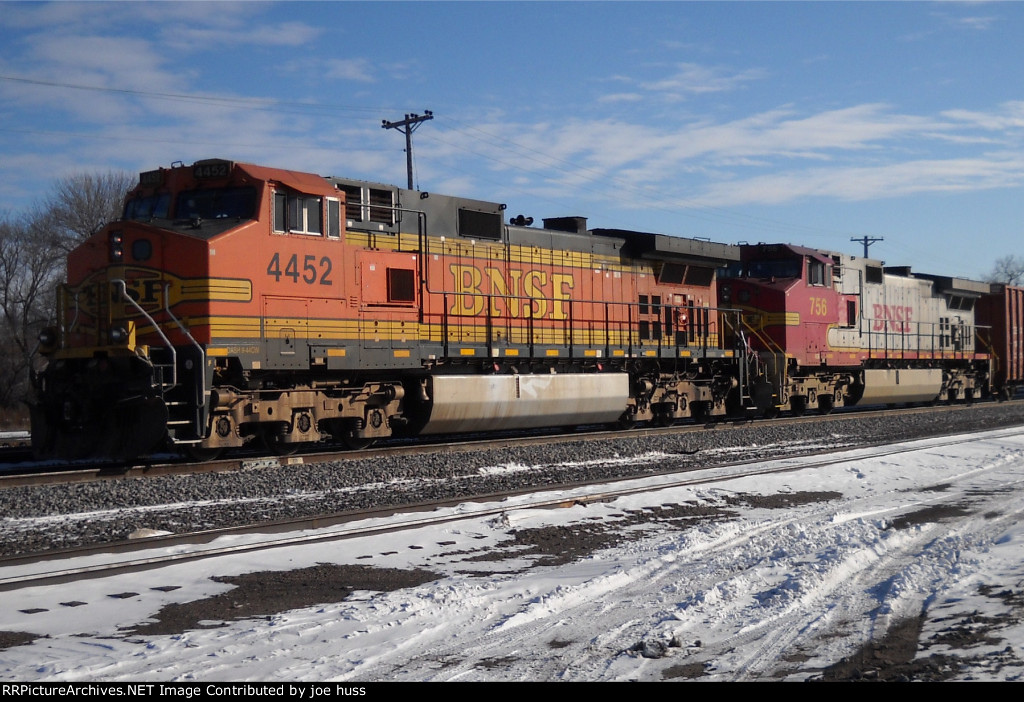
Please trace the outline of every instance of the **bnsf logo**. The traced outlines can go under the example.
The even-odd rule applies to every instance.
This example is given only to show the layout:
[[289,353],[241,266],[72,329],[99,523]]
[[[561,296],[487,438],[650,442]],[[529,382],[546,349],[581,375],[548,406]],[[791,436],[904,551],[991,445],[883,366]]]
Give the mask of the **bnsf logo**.
[[573,275],[539,270],[510,269],[506,272],[496,268],[488,267],[480,268],[469,265],[451,264],[450,269],[454,279],[455,301],[448,310],[451,315],[474,316],[482,313],[489,295],[491,300],[490,313],[493,317],[505,314],[513,318],[549,318],[555,320],[564,320],[568,318],[565,302],[570,299],[570,292],[576,287]]
[[911,324],[913,320],[913,307],[907,306],[896,306],[873,304],[873,322],[872,331],[891,331],[905,333],[911,332]]
[[108,278],[119,277],[124,280],[127,295],[141,307],[150,312],[157,312],[167,306],[172,308],[181,303],[222,301],[227,302],[249,302],[252,298],[252,282],[245,279],[211,278],[181,278],[151,269],[139,268],[130,268],[117,271],[103,271],[96,273],[72,290],[77,306],[85,313],[95,316],[101,308],[99,304],[101,294],[106,301],[103,306],[114,305],[124,305],[123,315],[127,317],[137,317],[142,315],[122,299],[119,288],[110,282]]

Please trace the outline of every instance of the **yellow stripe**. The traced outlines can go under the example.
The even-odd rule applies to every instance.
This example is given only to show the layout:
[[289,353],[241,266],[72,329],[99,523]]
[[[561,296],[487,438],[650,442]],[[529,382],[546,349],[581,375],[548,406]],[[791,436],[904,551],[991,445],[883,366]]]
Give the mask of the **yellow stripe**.
[[[285,330],[291,331],[296,338],[312,342],[335,342],[358,343],[362,340],[395,341],[402,343],[432,342],[440,344],[445,342],[442,325],[398,321],[380,322],[353,320],[308,320],[297,318],[267,318],[262,325],[259,317],[188,317],[183,320],[190,327],[209,327],[211,339],[258,339],[278,336]],[[505,334],[495,339],[493,327],[489,338],[487,325],[473,324],[454,329],[449,327],[448,343],[485,345],[499,342],[523,347],[531,345],[567,347],[571,345],[585,347],[636,347],[640,345],[639,334],[612,330],[608,333],[577,328],[570,334],[563,328],[534,328],[532,336],[526,328],[499,329]],[[705,338],[699,336],[690,346],[695,348],[705,345],[717,349],[719,335],[713,334]],[[661,351],[675,353],[678,348],[666,338]],[[138,336],[153,333],[153,328],[149,325],[137,329]],[[161,325],[162,329],[176,332],[177,328],[172,322]],[[644,349],[641,355],[648,356],[659,355],[655,349]],[[693,351],[683,348],[677,350],[681,357],[688,357]],[[465,348],[460,351],[463,355],[475,355],[475,349]],[[518,349],[507,349],[504,355],[518,355]],[[617,350],[615,355],[625,355],[624,351]],[[583,349],[583,356],[592,353]]]
[[801,317],[799,312],[777,312],[762,314],[763,326],[800,326],[801,322]]

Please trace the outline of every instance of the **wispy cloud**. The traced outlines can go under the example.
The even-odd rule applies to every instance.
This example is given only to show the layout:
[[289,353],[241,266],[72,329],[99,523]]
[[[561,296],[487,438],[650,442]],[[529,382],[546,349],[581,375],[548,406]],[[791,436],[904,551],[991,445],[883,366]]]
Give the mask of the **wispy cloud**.
[[766,74],[762,69],[753,69],[734,71],[719,67],[711,67],[693,63],[680,63],[675,66],[673,72],[665,77],[657,80],[641,82],[640,86],[648,91],[675,95],[698,94],[732,91],[746,83],[764,78]]
[[873,166],[844,166],[798,170],[787,170],[714,184],[677,205],[683,208],[695,201],[707,206],[729,206],[759,204],[781,204],[809,198],[826,198],[843,201],[857,201],[894,198],[917,193],[962,192],[1014,187],[1024,184],[1024,157],[1014,154],[987,154],[976,158],[917,160]]
[[[530,125],[497,123],[480,126],[484,134],[506,134],[521,152],[520,158],[509,158],[508,149],[471,140],[454,143],[457,148],[434,154],[439,160],[461,158],[458,147],[493,155],[495,169],[518,169],[541,191],[562,193],[568,198],[587,198],[587,191],[606,186],[653,189],[664,202],[678,200],[680,208],[696,203],[714,207],[789,203],[816,197],[847,201],[887,198],[925,192],[957,192],[1019,186],[1024,180],[1024,156],[1019,156],[1019,127],[1024,126],[1024,103],[1008,103],[989,112],[954,110],[935,115],[902,114],[885,103],[868,103],[807,114],[789,106],[722,123],[705,118],[682,126],[653,125],[606,118]],[[953,157],[947,151],[952,147],[962,153]]]
[[978,16],[958,17],[946,16],[946,22],[953,27],[982,31],[988,30],[994,25],[998,18],[994,16]]
[[329,59],[324,62],[325,66],[325,78],[363,82],[374,82],[373,66],[370,61],[362,58],[353,58],[351,59]]
[[621,73],[605,77],[603,81],[629,88],[598,97],[600,103],[610,103],[626,101],[635,102],[647,98],[651,98],[666,102],[676,102],[702,95],[735,91],[750,83],[767,78],[767,72],[761,69],[735,70],[719,66],[708,66],[690,62],[683,62],[657,67],[653,70],[659,70],[664,74],[652,79],[640,79]]
[[634,102],[642,101],[644,97],[641,93],[631,92],[626,92],[624,93],[617,93],[604,95],[598,98],[598,103],[611,103]]
[[166,29],[162,34],[164,41],[168,46],[185,50],[204,51],[216,51],[224,48],[243,45],[259,46],[301,47],[309,44],[319,36],[323,30],[301,22],[292,21],[273,25],[237,26],[233,23],[228,23],[218,27],[205,27],[199,28],[184,26]]

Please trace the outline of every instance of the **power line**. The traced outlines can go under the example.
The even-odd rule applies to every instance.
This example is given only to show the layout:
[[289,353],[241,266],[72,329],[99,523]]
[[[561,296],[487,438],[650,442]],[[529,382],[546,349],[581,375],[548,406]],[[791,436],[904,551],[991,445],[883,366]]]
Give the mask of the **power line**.
[[[597,185],[610,184],[644,198],[648,208],[698,219],[727,222],[737,226],[756,227],[769,230],[794,231],[824,235],[851,234],[847,232],[780,221],[701,203],[681,196],[673,197],[675,201],[685,203],[684,207],[666,206],[667,196],[661,189],[643,186],[543,152],[526,145],[462,122],[465,127],[450,130],[488,145],[534,162],[549,170],[556,170]],[[0,75],[2,81],[52,88],[90,91],[166,100],[183,101],[213,106],[232,107],[278,113],[312,114],[334,116],[339,112],[362,113],[377,113],[390,108],[364,107],[307,102],[285,102],[272,98],[251,98],[148,91],[40,80],[18,76]],[[406,128],[408,188],[413,188],[411,134],[422,121],[432,118],[432,112],[426,111],[426,117],[408,113],[405,120],[392,123],[384,120],[384,128]],[[437,139],[441,142],[488,160],[525,172],[543,175],[537,171],[526,168],[519,162],[509,163],[490,154],[472,150],[459,143]],[[114,138],[97,135],[91,138],[108,139]],[[583,188],[596,192],[605,192],[596,188]],[[183,139],[182,143],[203,143]],[[448,118],[452,123],[461,124],[456,120]]]
[[99,92],[178,101],[193,102],[204,104],[243,107],[247,109],[281,112],[292,112],[301,113],[328,110],[332,112],[341,111],[363,113],[378,113],[383,110],[394,108],[372,107],[361,107],[308,102],[284,102],[275,98],[222,97],[223,96],[180,93],[171,93],[107,87],[31,79],[17,76],[0,75],[0,80],[17,83],[47,87]]
[[[218,141],[207,141],[183,138],[160,138],[151,136],[139,137],[126,136],[122,134],[114,135],[91,133],[48,130],[24,129],[0,127],[0,132],[59,137],[72,137],[78,139],[88,139],[123,142],[160,143],[180,145],[228,147],[243,148],[286,148],[290,150],[323,151],[324,146],[300,146],[293,144],[281,144],[274,147],[270,147],[266,142],[256,143],[243,143]],[[349,150],[352,152],[378,152],[391,151],[385,147],[378,147],[360,146]]]
[[396,129],[405,135],[407,163],[408,189],[413,190],[414,183],[413,174],[413,167],[412,144],[411,135],[422,123],[433,119],[433,113],[429,110],[425,110],[424,115],[419,115],[415,113],[407,113],[404,120],[396,122],[391,122],[387,120],[382,120],[382,128],[387,129]]

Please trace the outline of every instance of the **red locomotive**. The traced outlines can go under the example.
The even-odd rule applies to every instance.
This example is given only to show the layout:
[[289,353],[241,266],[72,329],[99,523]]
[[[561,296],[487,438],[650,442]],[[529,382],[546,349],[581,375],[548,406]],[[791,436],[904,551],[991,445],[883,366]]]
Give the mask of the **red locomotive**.
[[715,269],[740,257],[733,246],[631,231],[586,229],[584,218],[554,218],[538,229],[521,218],[504,223],[504,205],[226,161],[210,160],[143,173],[127,200],[123,219],[98,232],[68,256],[68,283],[61,290],[59,325],[40,338],[48,367],[38,376],[32,443],[40,456],[131,458],[170,444],[202,456],[257,440],[280,452],[304,443],[337,440],[353,446],[396,434],[440,433],[605,422],[662,421],[719,414],[743,403],[745,357],[729,344],[740,337],[738,313],[718,309]]
[[798,414],[813,406],[826,413],[839,405],[974,400],[995,392],[1005,396],[1022,380],[1021,338],[1024,316],[1019,289],[948,277],[914,274],[906,267],[884,267],[880,261],[790,245],[741,245],[741,261],[729,265],[719,278],[720,301],[743,311],[743,327],[756,360],[750,371],[751,393],[757,406],[770,414],[786,408]]

